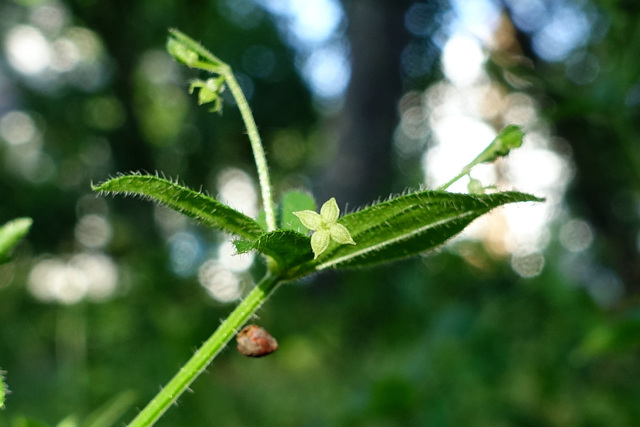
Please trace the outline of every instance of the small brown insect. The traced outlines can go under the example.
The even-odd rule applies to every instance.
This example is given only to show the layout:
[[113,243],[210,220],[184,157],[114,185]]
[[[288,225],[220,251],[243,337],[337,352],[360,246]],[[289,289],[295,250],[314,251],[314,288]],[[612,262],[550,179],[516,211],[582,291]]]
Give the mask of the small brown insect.
[[248,357],[261,357],[269,354],[277,350],[278,346],[276,339],[272,336],[262,327],[255,325],[247,325],[239,332],[236,338],[237,342],[237,348],[240,353]]

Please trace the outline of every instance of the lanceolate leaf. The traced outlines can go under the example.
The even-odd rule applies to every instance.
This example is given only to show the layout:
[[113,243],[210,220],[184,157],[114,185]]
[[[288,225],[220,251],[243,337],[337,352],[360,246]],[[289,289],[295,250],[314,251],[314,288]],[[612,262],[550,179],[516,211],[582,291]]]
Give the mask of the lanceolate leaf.
[[245,240],[239,240],[234,242],[236,248],[239,253],[244,253],[252,250],[256,250],[261,253],[269,256],[276,260],[281,271],[286,271],[295,266],[310,260],[313,258],[309,237],[294,231],[288,230],[277,230],[272,232],[266,233],[258,239],[250,242]]
[[297,268],[297,274],[301,275],[330,268],[359,267],[415,255],[442,244],[461,231],[476,218],[498,206],[510,203],[528,201],[542,201],[540,199],[528,194],[513,192],[507,192],[483,195],[456,194],[440,191],[425,191],[404,195],[393,199],[344,216],[337,222],[347,227],[357,245],[339,245],[334,243],[317,259]]
[[258,238],[263,232],[255,220],[204,194],[193,190],[156,176],[146,175],[126,175],[115,178],[93,187],[94,190],[106,193],[116,193],[141,196],[161,203],[208,226],[251,240]]
[[8,260],[9,256],[9,252],[28,232],[32,224],[32,218],[19,218],[6,223],[0,229],[0,263]]

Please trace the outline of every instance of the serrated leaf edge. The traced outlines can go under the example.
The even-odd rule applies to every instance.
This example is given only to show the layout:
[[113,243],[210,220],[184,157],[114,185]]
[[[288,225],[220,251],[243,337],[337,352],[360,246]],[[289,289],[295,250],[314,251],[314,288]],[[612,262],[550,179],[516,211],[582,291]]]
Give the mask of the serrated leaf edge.
[[[151,179],[163,181],[177,187],[181,190],[192,193],[196,197],[205,197],[210,199],[233,212],[244,220],[254,222],[257,230],[262,230],[259,224],[252,218],[242,213],[219,201],[202,191],[195,190],[172,179],[162,176],[138,172],[132,172],[127,174],[119,174],[104,181],[97,185],[91,184],[91,188],[100,195],[121,195],[125,197],[132,197],[162,205],[191,218],[208,225],[209,221],[203,215],[193,215],[189,214],[187,209],[171,206],[166,202],[159,199],[151,195],[140,192],[119,190],[103,189],[101,187],[119,179],[133,178],[140,179]],[[217,228],[229,233],[237,235],[245,239],[253,239],[258,238],[260,234],[245,230],[241,232],[228,230],[217,224]]]

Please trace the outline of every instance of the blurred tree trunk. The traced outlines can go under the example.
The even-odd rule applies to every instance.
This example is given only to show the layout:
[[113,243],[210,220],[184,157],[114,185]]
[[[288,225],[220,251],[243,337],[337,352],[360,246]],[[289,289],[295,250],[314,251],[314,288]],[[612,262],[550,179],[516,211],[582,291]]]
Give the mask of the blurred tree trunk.
[[318,192],[319,202],[335,195],[340,205],[348,204],[351,209],[371,202],[390,192],[393,132],[397,123],[397,104],[402,94],[402,84],[400,74],[400,55],[409,38],[403,22],[405,12],[411,1],[398,1],[362,0],[344,4],[348,18],[348,37],[350,42],[352,71],[344,108],[340,115],[339,122],[340,131],[336,156],[321,178]]
[[134,91],[133,84],[134,71],[138,57],[143,51],[144,42],[141,36],[142,30],[133,26],[123,27],[124,23],[120,25],[115,24],[124,21],[117,17],[125,15],[129,17],[137,13],[140,8],[133,3],[122,0],[115,0],[108,2],[99,2],[88,5],[80,2],[71,2],[67,3],[74,15],[98,33],[105,44],[107,51],[113,58],[117,67],[111,87],[115,96],[121,101],[126,113],[126,120],[123,126],[111,135],[111,146],[114,152],[114,158],[119,161],[118,168],[122,170],[153,170],[154,166],[150,156],[150,150],[145,145],[136,118],[133,95]]

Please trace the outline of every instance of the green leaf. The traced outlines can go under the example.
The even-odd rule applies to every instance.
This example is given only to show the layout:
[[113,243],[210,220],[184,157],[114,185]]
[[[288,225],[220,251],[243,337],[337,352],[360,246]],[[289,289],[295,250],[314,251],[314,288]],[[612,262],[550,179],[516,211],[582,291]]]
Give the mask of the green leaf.
[[283,195],[280,204],[280,227],[283,229],[292,230],[304,234],[308,233],[309,229],[305,227],[297,216],[292,213],[294,212],[306,210],[316,211],[316,204],[314,198],[310,195],[300,191],[289,191]]
[[7,387],[4,381],[4,371],[0,370],[0,409],[4,409],[5,407],[5,399],[7,392]]
[[18,218],[4,224],[0,229],[0,263],[4,262],[8,260],[9,251],[27,234],[32,224],[32,218]]
[[508,192],[480,195],[457,194],[439,191],[425,191],[401,196],[396,198],[344,216],[337,221],[349,230],[356,245],[339,245],[333,242],[319,258],[299,268],[297,275],[303,275],[312,272],[331,268],[360,267],[407,257],[418,254],[442,244],[461,231],[476,218],[496,207],[509,203],[529,201],[542,201],[536,197],[525,193]]
[[97,192],[129,195],[137,195],[163,204],[208,226],[251,240],[258,238],[263,232],[255,220],[204,194],[182,186],[165,179],[149,175],[125,175],[110,180],[92,188]]
[[264,210],[260,210],[257,215],[256,218],[256,222],[258,223],[262,230],[264,232],[268,231],[268,226],[266,218],[266,213]]
[[272,257],[278,264],[281,271],[286,271],[293,267],[301,264],[314,258],[311,249],[310,238],[304,235],[291,230],[277,230],[272,232],[266,233],[256,240],[251,242],[244,240],[238,240],[234,242],[238,253],[243,253],[255,250],[265,255]]

